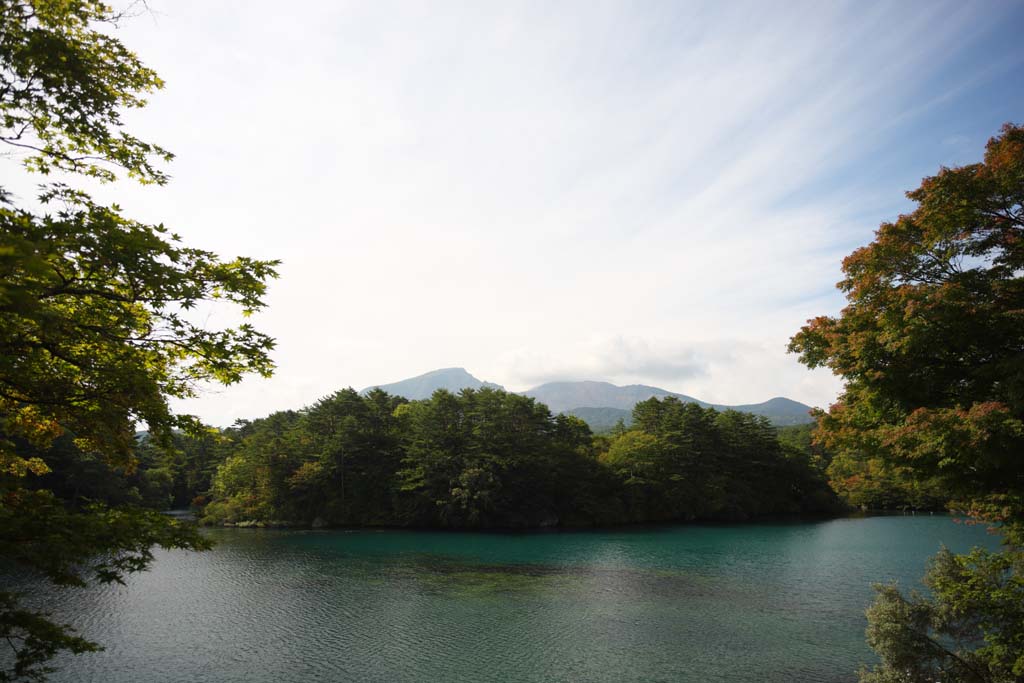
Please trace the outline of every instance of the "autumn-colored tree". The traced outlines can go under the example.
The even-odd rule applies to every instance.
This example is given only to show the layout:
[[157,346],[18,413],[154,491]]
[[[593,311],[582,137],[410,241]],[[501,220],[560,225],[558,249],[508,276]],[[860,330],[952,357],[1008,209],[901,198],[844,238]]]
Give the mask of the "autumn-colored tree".
[[[988,143],[983,163],[941,170],[906,195],[917,204],[914,211],[879,227],[874,241],[845,258],[840,286],[849,301],[839,316],[812,319],[789,344],[809,367],[828,367],[847,381],[837,404],[819,418],[817,439],[838,457],[901,472],[942,492],[954,507],[999,528],[1008,546],[1002,559],[978,551],[967,559],[940,557],[931,575],[949,575],[953,561],[961,578],[977,588],[968,600],[956,581],[934,581],[932,598],[917,598],[901,608],[899,592],[883,589],[872,612],[872,642],[884,662],[865,681],[1024,681],[1024,620],[1008,606],[1024,594],[1024,406],[1024,128],[1008,124]],[[945,637],[955,632],[961,649],[947,651]],[[980,598],[988,585],[993,587],[987,603]]]
[[[207,544],[194,530],[156,512],[65,498],[45,488],[42,478],[58,460],[47,458],[47,450],[60,435],[72,439],[76,452],[128,471],[134,467],[135,431],[144,424],[156,443],[169,444],[173,429],[198,427],[196,420],[171,413],[168,398],[191,396],[200,381],[235,382],[246,372],[270,373],[272,340],[248,325],[213,330],[191,322],[189,311],[206,300],[230,302],[248,313],[262,308],[266,280],[275,276],[275,263],[242,258],[224,262],[214,253],[186,247],[163,227],[141,224],[61,183],[42,186],[39,199],[45,213],[17,205],[0,186],[0,558],[57,585],[83,585],[89,580],[120,581],[125,573],[146,568],[153,546],[199,548]],[[0,140],[30,172],[78,174],[113,182],[120,173],[145,183],[163,184],[168,178],[157,166],[171,154],[122,130],[121,111],[146,104],[142,96],[162,86],[161,80],[112,34],[120,15],[98,0],[0,0]],[[0,661],[0,681],[43,679],[49,670],[47,661],[60,650],[82,652],[97,648],[43,615],[21,607],[17,594],[0,589],[0,638],[12,648]]]

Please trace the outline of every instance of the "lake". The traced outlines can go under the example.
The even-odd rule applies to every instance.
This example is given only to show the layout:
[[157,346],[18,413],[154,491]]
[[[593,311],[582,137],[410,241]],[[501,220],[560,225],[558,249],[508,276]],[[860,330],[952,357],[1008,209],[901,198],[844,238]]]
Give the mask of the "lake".
[[998,544],[983,528],[960,525],[943,515],[869,517],[798,523],[672,526],[594,531],[512,534],[386,531],[292,531],[216,529],[208,532],[218,545],[208,553],[160,552],[151,571],[131,578],[128,585],[65,590],[52,594],[46,607],[107,647],[102,653],[60,658],[56,681],[150,682],[209,681],[275,682],[320,681],[450,683],[510,682],[853,681],[859,664],[872,656],[864,641],[864,610],[872,599],[871,582],[897,580],[905,587],[917,586],[927,560],[943,543],[955,551]]

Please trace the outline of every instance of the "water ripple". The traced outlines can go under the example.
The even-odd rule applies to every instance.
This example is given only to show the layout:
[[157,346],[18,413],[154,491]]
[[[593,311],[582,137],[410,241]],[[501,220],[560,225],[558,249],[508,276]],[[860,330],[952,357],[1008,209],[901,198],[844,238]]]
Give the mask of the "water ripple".
[[41,598],[39,603],[107,647],[103,653],[61,659],[55,681],[292,683],[310,681],[404,683],[554,682],[585,683],[720,681],[852,682],[858,663],[871,657],[863,642],[863,611],[871,597],[870,582],[894,577],[911,586],[941,542],[957,550],[994,542],[980,529],[955,525],[943,517],[888,517],[809,524],[669,527],[623,531],[515,535],[391,532],[297,532],[242,530],[214,530],[217,547],[209,553],[161,552],[151,572],[133,577],[127,585],[58,591]]

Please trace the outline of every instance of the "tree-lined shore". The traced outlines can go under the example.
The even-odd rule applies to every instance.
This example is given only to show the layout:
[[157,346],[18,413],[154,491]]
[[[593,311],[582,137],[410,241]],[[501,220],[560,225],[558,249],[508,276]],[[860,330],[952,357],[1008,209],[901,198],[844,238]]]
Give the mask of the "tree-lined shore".
[[376,390],[363,395],[346,388],[301,410],[281,412],[196,436],[177,434],[169,452],[143,434],[136,450],[138,465],[129,475],[71,455],[72,443],[52,450],[47,460],[67,464],[41,479],[39,484],[77,498],[146,505],[158,509],[192,506],[205,524],[276,526],[385,526],[455,528],[575,527],[656,521],[745,520],[771,515],[836,514],[845,508],[827,484],[826,459],[782,438],[765,418],[733,411],[720,412],[672,398],[647,400],[635,406],[633,426],[597,436],[577,417],[555,414],[534,399],[488,388],[453,393],[439,390],[429,400],[411,401]]

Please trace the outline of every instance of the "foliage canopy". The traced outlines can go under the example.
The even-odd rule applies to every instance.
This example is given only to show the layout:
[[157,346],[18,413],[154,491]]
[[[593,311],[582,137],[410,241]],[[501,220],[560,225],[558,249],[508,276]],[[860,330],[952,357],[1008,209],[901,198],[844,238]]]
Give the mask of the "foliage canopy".
[[906,195],[917,204],[913,212],[881,225],[872,244],[854,251],[843,263],[844,279],[838,284],[849,302],[839,316],[812,319],[789,344],[809,367],[829,367],[847,381],[839,402],[820,418],[816,438],[859,477],[874,470],[912,480],[965,511],[1000,528],[1007,546],[1002,556],[977,550],[963,558],[940,553],[927,577],[933,596],[905,599],[893,587],[882,587],[870,616],[869,640],[883,660],[877,670],[863,673],[864,681],[1018,681],[1024,679],[1024,632],[1021,628],[1024,530],[1024,306],[1024,128],[1009,124],[987,144],[983,163],[941,170]]
[[163,184],[168,178],[158,165],[174,158],[169,152],[155,144],[138,139],[123,129],[121,114],[126,109],[145,107],[145,96],[163,87],[163,81],[109,31],[126,15],[97,0],[0,0],[0,141],[26,153],[24,161],[28,169],[46,174],[55,171],[69,171],[110,181],[116,179],[118,170],[142,182]]
[[[208,544],[191,528],[155,512],[128,505],[111,505],[47,486],[94,460],[112,472],[134,470],[137,424],[146,424],[155,442],[169,447],[175,428],[198,429],[196,420],[172,414],[167,400],[191,395],[201,381],[236,382],[245,372],[270,373],[273,341],[247,324],[225,329],[208,329],[191,321],[189,312],[203,302],[224,301],[250,313],[262,307],[266,281],[275,276],[276,263],[245,258],[223,261],[213,253],[186,247],[162,226],[147,225],[125,218],[116,206],[101,206],[66,184],[43,185],[39,200],[46,213],[17,205],[0,186],[0,558],[60,585],[83,585],[89,578],[109,583],[148,566],[152,546],[202,548]],[[168,179],[158,163],[172,159],[170,153],[123,130],[121,112],[145,105],[145,97],[163,84],[111,31],[124,15],[95,0],[0,0],[0,140],[19,156],[29,172],[77,174],[112,182],[120,173],[144,183],[162,184]],[[43,615],[20,607],[17,594],[0,591],[0,636],[11,645],[11,659],[0,659],[0,681],[44,678],[49,669],[47,661],[60,650],[82,652],[97,648]],[[73,447],[52,448],[57,440],[73,440]]]
[[351,389],[338,392],[301,411],[280,412],[224,433],[231,443],[212,480],[211,501],[205,510],[208,523],[444,527],[464,528],[570,526],[694,519],[746,519],[769,514],[828,513],[838,509],[820,468],[804,451],[782,444],[767,419],[734,412],[721,413],[671,398],[637,404],[635,428],[606,437],[593,437],[586,424],[571,415],[555,415],[532,398],[488,388],[452,393],[440,389],[428,400],[409,402],[376,389],[362,396]]

